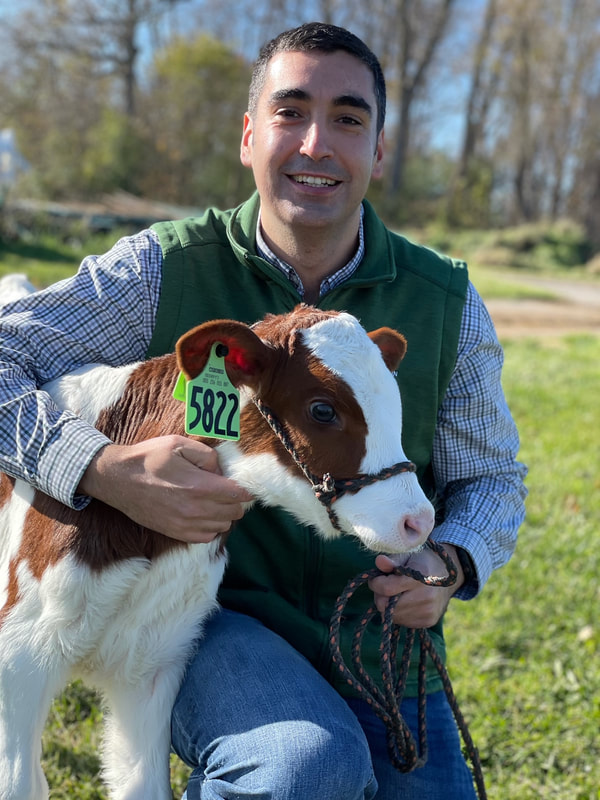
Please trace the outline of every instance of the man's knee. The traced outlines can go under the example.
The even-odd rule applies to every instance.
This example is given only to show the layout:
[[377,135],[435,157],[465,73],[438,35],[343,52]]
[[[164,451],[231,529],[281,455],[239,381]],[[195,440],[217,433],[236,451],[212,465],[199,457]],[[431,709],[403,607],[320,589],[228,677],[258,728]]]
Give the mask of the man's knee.
[[281,756],[274,764],[277,773],[277,763],[287,759],[286,777],[279,774],[276,779],[277,791],[272,797],[284,799],[317,798],[321,800],[363,800],[374,795],[374,777],[368,745],[358,725],[349,727],[341,722],[334,730],[327,730],[318,726],[304,723],[287,723]]
[[358,726],[348,726],[341,722],[338,728],[331,730],[303,721],[288,720],[269,725],[219,742],[210,754],[203,774],[195,773],[188,786],[188,800],[213,800],[240,797],[280,800],[305,800],[315,798],[322,800],[368,800],[374,796],[376,787],[367,744]]

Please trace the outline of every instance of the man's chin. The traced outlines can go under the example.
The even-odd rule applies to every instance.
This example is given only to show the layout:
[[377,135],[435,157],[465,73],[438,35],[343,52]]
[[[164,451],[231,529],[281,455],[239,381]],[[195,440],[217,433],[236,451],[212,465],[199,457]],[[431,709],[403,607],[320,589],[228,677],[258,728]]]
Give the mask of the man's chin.
[[331,207],[331,204],[326,202],[327,198],[307,198],[300,201],[296,200],[288,200],[284,201],[281,207],[281,219],[286,220],[291,224],[296,224],[319,228],[327,227],[340,221],[336,219],[337,213],[335,209]]

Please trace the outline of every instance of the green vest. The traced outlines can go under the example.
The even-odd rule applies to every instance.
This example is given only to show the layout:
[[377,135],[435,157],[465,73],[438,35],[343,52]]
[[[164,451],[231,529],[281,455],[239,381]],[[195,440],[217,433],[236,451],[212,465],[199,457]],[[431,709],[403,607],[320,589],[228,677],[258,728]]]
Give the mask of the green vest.
[[[403,443],[407,457],[416,463],[420,482],[431,497],[434,493],[430,461],[437,414],[453,370],[467,284],[466,266],[389,232],[366,200],[364,204],[365,257],[353,275],[318,301],[318,308],[351,311],[369,331],[387,324],[405,334],[409,347],[398,372],[404,414]],[[328,649],[328,624],[336,599],[350,578],[373,565],[374,557],[349,536],[325,543],[313,529],[301,525],[285,512],[256,506],[238,523],[228,541],[229,563],[219,597],[222,605],[255,616],[292,643],[345,695],[349,691],[332,667]],[[252,324],[267,313],[286,313],[302,300],[283,274],[256,254],[255,237],[260,202],[257,194],[237,209],[223,212],[211,208],[198,218],[155,224],[164,256],[161,296],[154,333],[146,356],[151,357],[172,351],[180,334],[209,319],[229,318]],[[345,656],[359,615],[370,602],[370,592],[365,588],[355,595],[342,627],[342,645]],[[363,642],[363,663],[375,680],[380,672],[378,649],[380,628],[374,623]],[[441,657],[445,657],[441,620],[431,631]],[[428,692],[442,687],[433,668],[428,669]],[[416,670],[413,666],[406,694],[416,695]]]

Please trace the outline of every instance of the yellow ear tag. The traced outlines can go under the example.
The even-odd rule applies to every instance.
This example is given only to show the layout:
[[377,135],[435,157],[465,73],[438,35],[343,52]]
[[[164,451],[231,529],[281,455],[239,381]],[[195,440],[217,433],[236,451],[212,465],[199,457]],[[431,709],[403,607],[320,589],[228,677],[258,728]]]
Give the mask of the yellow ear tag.
[[186,397],[186,380],[184,374],[180,372],[174,389],[172,395],[174,399],[185,403]]
[[173,395],[177,399],[183,400],[183,389],[185,385],[185,432],[192,435],[231,440],[240,440],[240,423],[239,392],[229,380],[224,364],[224,359],[228,351],[226,346],[216,342],[212,347],[210,355],[203,371],[194,380],[186,381],[183,375],[179,376]]

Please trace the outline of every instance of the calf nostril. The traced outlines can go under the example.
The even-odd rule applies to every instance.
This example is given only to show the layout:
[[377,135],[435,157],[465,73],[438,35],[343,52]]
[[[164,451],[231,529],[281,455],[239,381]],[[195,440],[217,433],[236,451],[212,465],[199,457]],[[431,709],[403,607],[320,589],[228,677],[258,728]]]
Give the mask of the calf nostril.
[[406,536],[410,538],[427,538],[433,529],[434,525],[434,520],[433,513],[429,511],[423,511],[423,512],[405,517],[403,521],[403,527]]

